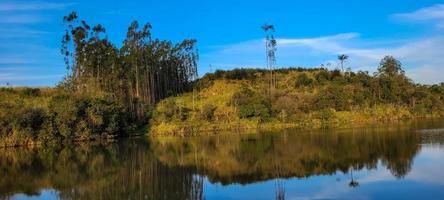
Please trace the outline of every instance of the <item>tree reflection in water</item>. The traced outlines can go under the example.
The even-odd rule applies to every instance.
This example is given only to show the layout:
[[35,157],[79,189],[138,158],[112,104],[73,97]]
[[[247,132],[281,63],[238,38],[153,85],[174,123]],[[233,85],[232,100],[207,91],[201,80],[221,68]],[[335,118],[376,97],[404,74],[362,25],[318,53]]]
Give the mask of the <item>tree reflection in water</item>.
[[350,176],[351,180],[349,183],[349,186],[355,188],[353,187],[357,187],[359,186],[359,182],[358,181],[354,179],[353,174],[353,168],[351,168],[350,172],[351,178]]
[[[418,152],[421,138],[419,134],[411,131],[400,131],[395,129],[390,131],[365,130],[361,132],[319,132],[305,133],[297,132],[250,134],[243,135],[231,134],[185,138],[164,137],[152,139],[151,147],[154,155],[164,164],[171,167],[187,167],[195,169],[198,173],[207,176],[211,183],[219,182],[224,185],[234,183],[247,184],[265,180],[296,177],[300,178],[318,175],[331,175],[339,171],[347,173],[353,168],[354,170],[375,169],[379,161],[396,177],[402,178],[410,171],[413,159]],[[356,185],[353,178],[352,185]]]
[[408,131],[394,131],[390,132],[368,131],[356,133],[340,132],[306,133],[286,131],[282,133],[239,134],[231,134],[184,138],[170,138],[130,139],[110,144],[82,144],[30,149],[23,148],[13,149],[0,149],[0,199],[10,197],[18,193],[36,195],[44,189],[55,189],[61,199],[205,199],[204,184],[207,180],[212,183],[230,184],[234,183],[247,184],[267,180],[275,180],[275,199],[285,199],[285,178],[302,178],[317,175],[331,175],[340,171],[344,173],[350,172],[351,178],[350,186],[358,186],[351,170],[374,169],[380,161],[397,178],[403,178],[411,169],[412,161],[420,147],[421,139],[419,133]]
[[3,176],[0,180],[0,199],[7,198],[18,193],[23,193],[27,195],[38,195],[41,190],[51,188],[57,190],[61,199],[173,199],[202,199],[203,189],[203,176],[196,176],[192,169],[180,167],[168,167],[157,161],[149,150],[149,143],[144,140],[129,140],[112,144],[85,144],[61,147],[26,149],[0,149],[0,167]]

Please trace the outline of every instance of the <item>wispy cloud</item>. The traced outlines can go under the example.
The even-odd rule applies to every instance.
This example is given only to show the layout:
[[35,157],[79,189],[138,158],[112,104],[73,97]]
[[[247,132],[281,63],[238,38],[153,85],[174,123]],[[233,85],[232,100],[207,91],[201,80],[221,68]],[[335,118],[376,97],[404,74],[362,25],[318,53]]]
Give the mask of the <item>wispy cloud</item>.
[[444,28],[444,4],[437,4],[430,7],[423,8],[412,12],[410,13],[405,13],[395,14],[391,17],[393,17],[396,19],[409,21],[414,22],[435,22],[437,23],[437,27],[442,28]]
[[321,43],[322,43],[333,40],[337,41],[340,40],[346,40],[353,39],[359,37],[359,33],[342,33],[344,34],[339,34],[335,35],[322,37],[312,38],[291,39],[280,39],[278,40],[278,44],[283,45],[304,45],[316,47]]
[[32,14],[0,14],[0,23],[7,24],[30,24],[43,22],[47,20],[46,18],[40,15]]
[[51,34],[51,32],[38,30],[26,28],[0,28],[0,39],[3,38],[9,38],[7,39],[14,38],[20,38],[24,37],[26,38],[43,36],[44,35]]
[[429,7],[423,8],[413,12],[409,13],[407,13],[395,14],[394,17],[402,18],[406,19],[417,20],[423,20],[440,19],[444,19],[444,4],[439,4]]
[[11,1],[9,2],[0,2],[0,24],[32,24],[44,22],[50,20],[41,12],[46,12],[49,10],[58,10],[63,9],[74,4],[75,3],[60,3],[38,2],[15,2]]
[[73,3],[57,3],[37,2],[25,2],[27,3],[21,2],[2,2],[4,3],[0,3],[0,11],[20,11],[39,10],[44,10],[61,9],[65,8],[71,5],[73,5]]
[[7,55],[5,56],[1,56],[0,59],[0,65],[7,65],[24,64],[32,64],[36,62],[35,60],[31,60],[31,59],[20,56],[14,55]]
[[0,81],[4,82],[7,81],[24,81],[43,80],[48,80],[59,79],[63,78],[65,74],[61,74],[45,75],[26,75],[20,74],[4,73],[0,73]]

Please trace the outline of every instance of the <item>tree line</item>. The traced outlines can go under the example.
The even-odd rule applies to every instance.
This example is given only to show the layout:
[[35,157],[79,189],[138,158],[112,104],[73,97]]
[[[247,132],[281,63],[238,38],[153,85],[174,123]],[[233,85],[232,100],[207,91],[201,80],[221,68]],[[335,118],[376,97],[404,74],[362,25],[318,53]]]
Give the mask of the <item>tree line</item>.
[[[407,119],[440,117],[444,116],[444,83],[432,85],[426,85],[415,83],[406,75],[401,62],[392,56],[385,56],[381,61],[375,73],[371,74],[366,71],[345,71],[341,69],[331,70],[320,68],[305,69],[301,68],[281,68],[273,70],[274,79],[276,84],[270,89],[269,79],[270,73],[269,69],[237,69],[225,71],[219,70],[205,75],[197,81],[197,109],[191,109],[191,95],[184,95],[166,99],[164,103],[158,104],[150,124],[154,134],[198,134],[200,130],[225,130],[253,128],[259,126],[287,126],[309,128],[322,128],[354,124],[362,124]],[[339,61],[345,61],[347,57],[341,55]]]
[[99,24],[91,26],[77,16],[75,11],[64,17],[66,28],[62,41],[61,53],[63,54],[66,66],[70,73],[65,81],[71,90],[75,92],[83,92],[87,90],[97,90],[105,93],[122,104],[132,120],[147,121],[149,107],[163,98],[190,90],[192,83],[197,77],[197,63],[198,55],[195,46],[197,40],[188,40],[175,44],[170,41],[152,38],[151,32],[152,26],[148,23],[142,26],[136,21],[132,22],[128,29],[123,45],[119,48],[108,39],[105,27]]
[[197,65],[198,53],[195,47],[196,40],[185,40],[177,44],[170,41],[153,38],[151,34],[152,26],[148,23],[142,26],[136,21],[132,22],[128,28],[126,37],[120,47],[112,43],[108,38],[105,27],[99,24],[93,26],[80,19],[75,11],[62,18],[66,27],[61,43],[61,51],[69,74],[60,82],[56,88],[0,88],[0,147],[31,144],[61,140],[88,140],[119,136],[148,123],[152,108],[159,101],[163,98],[191,90],[197,75]]

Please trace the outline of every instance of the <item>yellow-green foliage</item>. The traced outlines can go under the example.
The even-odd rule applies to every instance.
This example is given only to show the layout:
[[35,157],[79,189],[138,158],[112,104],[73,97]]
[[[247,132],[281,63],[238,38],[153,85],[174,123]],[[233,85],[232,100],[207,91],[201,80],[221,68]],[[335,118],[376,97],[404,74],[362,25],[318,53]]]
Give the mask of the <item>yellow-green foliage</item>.
[[[252,128],[258,126],[256,121],[240,119],[238,118],[236,108],[230,105],[230,101],[234,93],[241,91],[242,85],[247,84],[243,81],[238,81],[216,80],[213,85],[200,91],[191,92],[184,94],[179,97],[171,97],[159,102],[155,110],[153,119],[151,121],[151,130],[153,133],[164,134],[187,134],[191,132],[190,130],[203,131],[208,131],[234,128],[235,129],[239,129]],[[202,115],[204,108],[209,105],[215,106],[214,115],[211,120],[205,119]],[[186,119],[180,116],[186,115]]]
[[[444,85],[425,86],[414,84],[402,74],[389,77],[382,75],[372,76],[364,72],[350,72],[330,71],[323,69],[297,69],[279,69],[274,74],[274,87],[270,87],[270,74],[267,70],[253,69],[237,69],[230,71],[217,71],[213,74],[208,74],[197,82],[198,87],[195,91],[178,96],[165,99],[157,105],[151,123],[151,130],[153,134],[177,134],[181,135],[198,134],[204,131],[257,128],[287,127],[320,128],[336,126],[348,126],[362,124],[407,119],[418,117],[433,117],[442,116],[444,109]],[[261,105],[265,106],[261,116],[251,113],[252,111],[262,109]],[[208,117],[209,108],[214,108],[214,112]],[[238,100],[244,100],[244,105],[239,105]],[[264,103],[256,107],[252,104],[261,102]],[[270,117],[263,117],[268,115],[266,109],[270,109]],[[245,96],[246,93],[251,93],[255,97]]]

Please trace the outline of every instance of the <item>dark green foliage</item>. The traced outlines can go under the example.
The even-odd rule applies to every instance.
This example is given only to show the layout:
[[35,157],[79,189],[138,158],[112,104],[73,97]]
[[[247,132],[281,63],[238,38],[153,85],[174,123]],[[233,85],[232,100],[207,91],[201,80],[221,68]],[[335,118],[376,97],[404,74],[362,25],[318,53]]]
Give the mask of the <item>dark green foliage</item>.
[[236,69],[238,68],[228,71],[217,70],[214,74],[215,78],[222,78],[234,80],[244,80],[242,79],[251,80],[257,77],[256,76],[255,73],[265,73],[265,70],[249,69]]
[[330,76],[332,80],[341,78],[342,76],[341,71],[336,69],[332,71],[331,70]]
[[41,109],[35,108],[18,108],[17,112],[16,112],[12,122],[11,124],[12,128],[22,133],[27,136],[34,137],[42,127],[43,122],[44,122],[46,117],[46,113]]
[[334,118],[335,115],[333,110],[326,108],[327,109],[322,109],[315,113],[315,117],[319,119],[324,122],[327,122],[333,118]]
[[191,109],[185,106],[173,99],[167,99],[164,103],[163,101],[162,109],[158,112],[153,115],[158,116],[162,119],[161,120],[165,122],[170,121],[185,121],[189,116]]
[[249,118],[256,117],[263,121],[269,119],[271,115],[271,106],[268,100],[262,96],[256,93],[252,89],[244,88],[243,90],[234,94],[231,101],[231,104],[238,108],[238,114],[240,118]]
[[38,88],[23,88],[25,89],[21,90],[21,94],[27,96],[31,97],[35,97],[40,95],[40,89]]
[[332,108],[339,111],[346,110],[348,109],[349,103],[349,95],[343,91],[345,90],[339,86],[335,85],[331,85],[323,89],[317,94],[315,102],[318,109],[323,109]]
[[390,77],[404,75],[405,72],[404,71],[400,62],[401,61],[396,60],[393,56],[385,56],[381,61],[379,66],[377,70],[377,75],[380,76],[385,76]]
[[206,104],[202,106],[201,114],[201,118],[208,121],[212,121],[214,117],[214,113],[217,108],[217,107],[212,104]]
[[330,73],[328,71],[323,69],[324,70],[319,71],[321,72],[316,73],[315,78],[318,82],[318,83],[322,83],[321,84],[331,79]]
[[278,98],[273,102],[272,107],[273,112],[278,114],[279,113],[283,111],[284,111],[289,115],[296,114],[299,110],[298,111],[299,105],[297,104],[298,100],[297,99],[291,96],[282,96]]
[[[112,136],[116,136],[123,133],[127,123],[122,107],[112,101],[104,99],[79,97],[71,95],[57,94],[49,98],[48,107],[41,108],[22,103],[8,103],[0,104],[0,146],[12,146],[24,144],[26,142],[35,141],[46,142],[58,139],[69,140],[89,139]],[[27,97],[26,101],[36,97]]]
[[165,103],[164,108],[165,106],[165,109],[163,113],[165,117],[165,119],[169,121],[170,120],[172,119],[175,114],[177,110],[176,103],[173,99],[168,99]]
[[308,77],[305,73],[300,74],[296,79],[296,83],[295,84],[297,88],[307,87],[312,86],[314,82],[312,78]]

